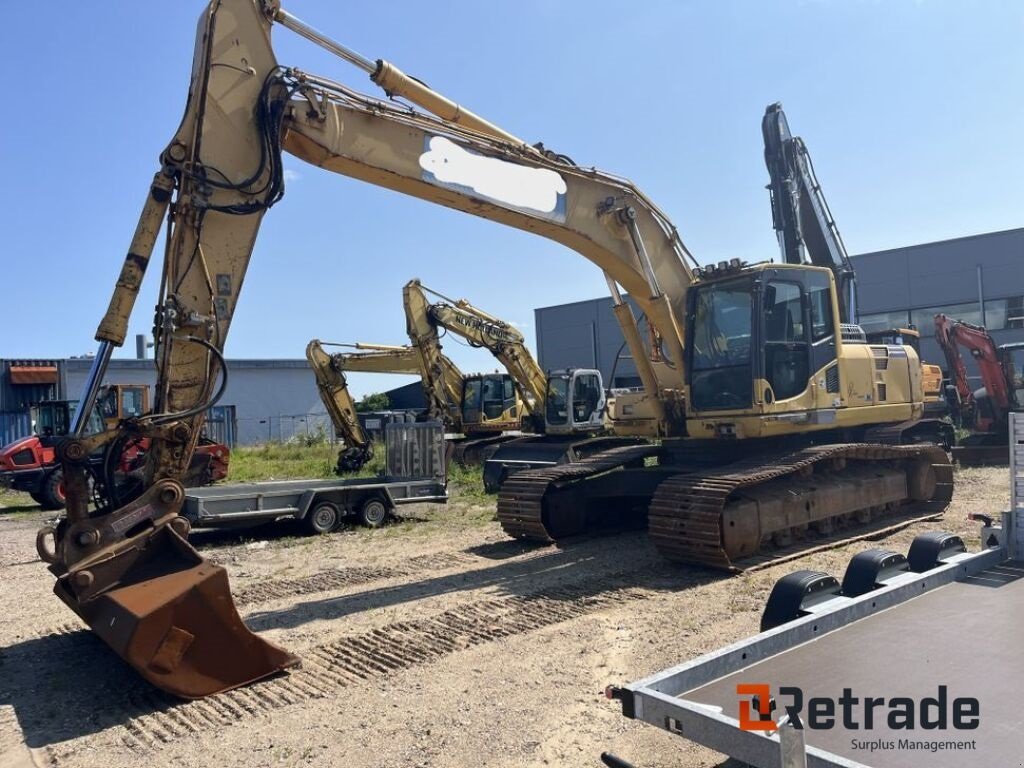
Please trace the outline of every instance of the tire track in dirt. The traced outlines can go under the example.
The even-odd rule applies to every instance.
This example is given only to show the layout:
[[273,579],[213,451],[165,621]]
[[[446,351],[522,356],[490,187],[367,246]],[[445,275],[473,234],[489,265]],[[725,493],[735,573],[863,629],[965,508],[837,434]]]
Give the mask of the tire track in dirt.
[[[233,594],[235,604],[240,608],[278,599],[304,596],[396,578],[406,578],[428,573],[489,562],[490,558],[461,552],[422,555],[409,558],[399,566],[352,566],[322,570],[303,577],[267,579],[240,589]],[[68,622],[32,631],[16,639],[17,642],[56,635],[54,650],[59,653],[66,644],[70,653],[77,640],[76,634],[89,630],[81,622]],[[544,547],[532,548],[523,552],[517,541],[499,542],[508,545],[507,550],[521,556],[515,559],[526,560],[548,553],[550,548]]]
[[284,706],[339,695],[344,689],[423,664],[427,664],[459,651],[562,623],[620,604],[644,599],[651,593],[628,585],[626,573],[577,584],[547,588],[529,594],[504,596],[471,602],[430,617],[398,622],[316,646],[302,653],[302,668],[289,674],[203,700],[182,702],[140,682],[120,702],[108,701],[107,705],[122,710],[117,718],[123,723],[121,737],[124,744],[140,755],[160,748],[170,742],[266,715]]
[[373,581],[414,576],[423,573],[470,565],[479,561],[480,557],[459,553],[438,553],[413,557],[398,566],[352,566],[323,570],[306,576],[287,579],[269,579],[239,590],[234,596],[236,605],[242,606],[282,598],[300,596],[368,583]]

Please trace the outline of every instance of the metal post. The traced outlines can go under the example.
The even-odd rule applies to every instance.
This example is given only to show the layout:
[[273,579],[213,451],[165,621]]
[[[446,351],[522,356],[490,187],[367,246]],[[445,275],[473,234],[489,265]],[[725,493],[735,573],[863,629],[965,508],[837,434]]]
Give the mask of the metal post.
[[797,729],[788,716],[778,723],[778,732],[780,743],[780,762],[781,768],[807,768],[806,747],[803,729]]
[[92,364],[75,413],[70,430],[72,436],[79,437],[83,435],[86,428],[103,380],[115,345],[109,341],[102,341]]
[[987,327],[983,280],[983,269],[981,263],[976,266],[977,272],[977,279],[978,299],[980,314],[980,326]]

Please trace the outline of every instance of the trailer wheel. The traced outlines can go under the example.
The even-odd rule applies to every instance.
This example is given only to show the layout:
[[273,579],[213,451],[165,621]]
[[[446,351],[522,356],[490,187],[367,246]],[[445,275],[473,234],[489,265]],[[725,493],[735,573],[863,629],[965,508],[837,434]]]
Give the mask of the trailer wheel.
[[336,527],[340,520],[340,513],[338,507],[330,502],[320,502],[307,513],[303,520],[304,526],[310,534],[319,535],[328,533]]
[[372,528],[380,527],[387,519],[390,513],[390,510],[387,504],[379,498],[370,498],[365,501],[360,509],[359,516],[362,523],[366,526]]
[[38,501],[43,509],[49,511],[64,509],[66,497],[62,470],[56,468],[43,479],[38,492]]

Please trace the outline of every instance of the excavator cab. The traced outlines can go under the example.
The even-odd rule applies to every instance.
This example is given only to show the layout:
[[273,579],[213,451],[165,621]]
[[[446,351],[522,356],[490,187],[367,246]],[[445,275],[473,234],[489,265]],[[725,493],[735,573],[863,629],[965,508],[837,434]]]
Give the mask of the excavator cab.
[[789,400],[786,411],[809,410],[815,406],[810,399],[804,404],[813,376],[834,361],[837,355],[836,335],[835,292],[832,277],[827,269],[800,265],[777,265],[749,268],[738,265],[694,286],[688,298],[688,363],[686,373],[690,390],[690,406],[693,412],[728,411],[750,411],[756,406],[770,410],[774,404]]
[[1006,376],[1012,409],[1016,411],[1024,410],[1024,343],[1006,344],[1000,348],[1003,366]]
[[492,430],[501,431],[519,427],[520,410],[513,378],[508,374],[491,373],[466,376],[463,383],[462,414],[463,429],[470,432],[488,431]]
[[569,370],[549,372],[545,405],[545,431],[550,434],[568,434],[590,432],[601,429],[606,401],[602,378],[599,371],[586,369],[569,369]]

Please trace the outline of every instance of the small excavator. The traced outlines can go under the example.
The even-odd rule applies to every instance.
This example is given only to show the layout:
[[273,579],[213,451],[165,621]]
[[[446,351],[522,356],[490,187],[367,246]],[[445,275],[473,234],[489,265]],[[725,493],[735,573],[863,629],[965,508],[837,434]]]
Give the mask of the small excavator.
[[[358,344],[337,344],[313,339],[306,347],[306,357],[314,373],[319,394],[337,435],[341,438],[343,446],[339,453],[335,471],[339,474],[358,471],[373,457],[373,444],[358,419],[356,405],[348,388],[346,372],[353,371],[420,375],[419,356],[410,347]],[[353,347],[362,351],[354,353],[326,353],[325,346]]]
[[[0,448],[0,486],[27,493],[43,510],[54,511],[64,509],[66,496],[62,466],[57,455],[57,445],[67,434],[78,402],[66,400],[46,400],[31,405],[29,411],[34,434],[16,440]],[[94,432],[115,428],[120,420],[140,415],[149,409],[149,386],[144,384],[106,384],[100,390],[88,430]],[[94,454],[90,469],[90,483],[94,488],[105,483],[134,483],[133,475],[143,464],[148,441],[141,439],[126,445],[118,460],[109,464],[102,453]],[[231,447],[203,438],[198,445],[188,472],[183,479],[187,488],[208,485],[228,476]]]
[[[945,354],[954,394],[953,411],[961,424],[973,432],[952,449],[952,457],[961,464],[971,466],[1005,464],[1009,461],[1009,413],[1024,410],[1024,342],[998,346],[984,327],[938,314],[935,318],[935,338]],[[960,351],[961,347],[969,353],[977,365],[983,386],[976,390],[971,388],[965,363]]]
[[[213,0],[199,19],[190,86],[182,120],[162,155],[96,337],[99,344],[69,435],[59,446],[67,492],[67,517],[37,533],[37,550],[55,578],[55,593],[146,680],[175,695],[193,699],[249,683],[298,664],[299,658],[249,631],[233,606],[225,568],[207,561],[189,542],[182,481],[199,438],[205,412],[224,394],[227,374],[223,351],[263,215],[284,196],[283,150],[317,167],[555,240],[602,269],[643,389],[609,397],[606,419],[612,434],[660,441],[607,449],[576,463],[519,472],[504,483],[498,498],[498,516],[508,533],[544,541],[587,530],[610,514],[645,515],[652,542],[669,561],[735,571],[762,550],[899,512],[902,521],[941,512],[952,498],[953,474],[947,455],[917,427],[924,412],[921,364],[912,346],[871,344],[850,324],[850,280],[842,264],[720,262],[699,268],[667,215],[632,182],[521,139],[440,94],[383,59],[371,60],[310,27],[271,0]],[[130,317],[165,219],[167,226],[154,327],[157,380],[152,411],[91,435],[85,428],[111,355],[126,339]],[[277,63],[271,41],[274,24],[294,31],[363,71],[382,92],[372,97],[338,81]],[[118,456],[126,440],[150,438],[142,484],[129,495],[112,486],[91,506],[86,461],[99,448]],[[635,301],[651,330],[645,343],[623,290]]]
[[456,334],[471,346],[487,349],[505,369],[513,382],[520,402],[523,428],[529,435],[505,435],[486,446],[493,449],[484,453],[483,486],[488,493],[496,493],[509,475],[522,470],[578,462],[597,453],[615,447],[640,444],[640,439],[605,434],[604,419],[606,396],[601,373],[597,369],[574,368],[545,373],[527,347],[523,336],[516,328],[463,299],[453,299],[423,285],[417,278],[404,286],[403,296],[410,338],[426,362],[440,354],[441,331]]
[[[337,465],[337,473],[356,471],[373,457],[373,443],[360,425],[355,410],[355,404],[348,390],[345,371],[353,371],[415,375],[421,378],[428,405],[424,418],[441,421],[449,432],[448,443],[451,459],[462,465],[476,464],[489,446],[516,437],[521,424],[519,414],[525,411],[508,374],[494,373],[465,374],[439,350],[431,359],[433,364],[424,368],[424,357],[416,347],[357,343],[353,345],[313,341],[307,346],[306,355],[315,374],[319,393],[336,431],[344,442]],[[360,352],[328,354],[323,346],[353,346]]]

